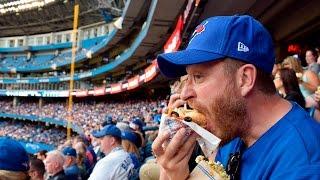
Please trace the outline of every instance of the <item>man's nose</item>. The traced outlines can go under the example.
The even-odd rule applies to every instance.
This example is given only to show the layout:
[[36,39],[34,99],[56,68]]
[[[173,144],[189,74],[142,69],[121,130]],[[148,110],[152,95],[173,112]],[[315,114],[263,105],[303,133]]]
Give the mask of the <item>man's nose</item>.
[[195,95],[194,91],[192,87],[189,83],[186,83],[182,89],[180,96],[181,99],[185,101],[186,101],[194,97]]

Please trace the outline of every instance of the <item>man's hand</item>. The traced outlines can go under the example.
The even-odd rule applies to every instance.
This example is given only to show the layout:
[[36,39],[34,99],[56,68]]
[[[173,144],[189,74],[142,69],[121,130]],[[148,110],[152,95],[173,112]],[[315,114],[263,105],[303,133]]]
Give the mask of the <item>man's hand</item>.
[[[159,133],[152,146],[153,152],[157,159],[157,162],[160,166],[161,171],[160,178],[163,179],[175,179],[173,180],[186,179],[189,175],[189,169],[188,162],[190,158],[196,143],[196,139],[198,135],[195,133],[190,134],[192,135],[187,135],[187,132],[185,128],[177,129],[177,133],[172,137],[171,141],[169,141],[170,133],[168,132],[159,132]],[[180,99],[180,94],[172,94],[170,98],[168,105],[168,110],[171,111],[175,108],[179,107],[185,104],[187,102]]]
[[161,167],[161,177],[165,176],[169,179],[176,180],[182,179],[186,179],[189,175],[189,169],[188,162],[191,156],[194,147],[196,142],[197,134],[193,133],[188,137],[185,128],[181,128],[174,136],[171,141],[167,144],[169,137],[169,133],[167,132],[158,135],[154,142],[152,146],[153,151],[156,156],[157,162]]
[[187,101],[182,101],[184,100],[180,99],[180,94],[174,94],[170,96],[170,99],[168,105],[168,109],[174,110],[172,109],[177,108],[183,106],[186,102]]

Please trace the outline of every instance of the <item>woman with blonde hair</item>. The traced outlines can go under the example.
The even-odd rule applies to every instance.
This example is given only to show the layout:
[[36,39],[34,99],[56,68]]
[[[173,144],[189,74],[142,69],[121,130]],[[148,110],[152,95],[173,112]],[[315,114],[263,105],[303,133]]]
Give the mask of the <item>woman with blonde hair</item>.
[[141,165],[141,161],[138,159],[140,159],[139,150],[136,144],[138,143],[138,134],[134,132],[129,130],[130,131],[123,131],[121,134],[122,142],[122,146],[124,150],[130,154],[130,157],[134,166],[134,174],[133,179],[138,179],[139,177],[139,172]]
[[301,62],[296,58],[292,56],[288,56],[290,57],[285,58],[282,64],[284,68],[289,68],[294,70],[299,80],[299,86],[302,93],[305,99],[306,103],[306,107],[310,107],[317,106],[317,104],[312,95],[313,95],[316,90],[317,90],[317,86],[319,85],[319,80],[317,74],[309,70],[303,70],[301,64]]
[[77,154],[77,159],[76,159],[78,167],[79,167],[81,174],[82,177],[87,177],[89,176],[87,169],[88,171],[89,165],[87,164],[89,164],[87,159],[86,158],[86,147],[84,143],[82,142],[76,142],[78,143],[74,144],[73,148],[76,150]]

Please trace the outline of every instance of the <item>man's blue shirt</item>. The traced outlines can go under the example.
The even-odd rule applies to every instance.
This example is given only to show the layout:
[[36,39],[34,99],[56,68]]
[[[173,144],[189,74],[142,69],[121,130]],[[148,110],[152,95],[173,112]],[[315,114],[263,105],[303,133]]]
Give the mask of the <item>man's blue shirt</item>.
[[68,178],[69,179],[75,180],[80,179],[78,178],[82,175],[81,174],[79,167],[75,164],[72,165],[64,169],[64,171],[66,175]]
[[[292,103],[293,105],[291,110],[265,133],[251,146],[248,148],[242,148],[241,153],[240,179],[245,179],[320,179],[320,124],[310,117],[301,107],[294,103]],[[242,142],[238,137],[228,144],[219,149],[216,157],[216,161],[220,161],[226,168],[230,154],[240,150],[240,146],[243,147]]]

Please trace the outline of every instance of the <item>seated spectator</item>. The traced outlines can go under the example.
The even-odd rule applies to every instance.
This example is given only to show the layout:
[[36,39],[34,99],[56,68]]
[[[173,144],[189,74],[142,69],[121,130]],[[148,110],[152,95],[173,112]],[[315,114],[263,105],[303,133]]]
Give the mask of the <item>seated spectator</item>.
[[105,156],[103,152],[101,152],[100,147],[100,140],[92,136],[91,138],[92,140],[92,145],[94,149],[95,155],[96,153],[97,159],[98,161],[104,157]]
[[153,117],[153,121],[159,124],[160,124],[161,116],[161,109],[159,110],[155,109],[154,112]]
[[72,179],[76,180],[81,179],[81,172],[78,166],[77,165],[77,160],[76,162],[77,155],[76,150],[71,147],[65,147],[62,152],[64,156],[65,159],[64,164],[64,169],[65,175],[69,178],[67,179]]
[[143,130],[144,123],[140,118],[136,117],[129,123],[129,125],[132,130],[140,135],[139,143],[140,144],[136,146],[139,148],[144,147],[145,143],[145,134]]
[[160,178],[160,166],[157,164],[155,159],[148,159],[145,164],[142,165],[140,169],[139,176],[140,180],[159,180]]
[[158,134],[158,131],[150,131],[149,133],[148,131],[147,138],[148,136],[147,140],[146,147],[145,145],[144,152],[145,157],[144,161],[148,161],[149,159],[153,159],[155,158],[152,153],[152,144],[156,138]]
[[30,178],[30,180],[44,180],[45,168],[45,166],[42,160],[38,159],[31,159],[30,162],[30,168],[28,172],[28,174]]
[[76,161],[81,173],[81,177],[84,179],[86,179],[88,178],[90,174],[87,174],[87,167],[90,168],[89,161],[87,160],[86,153],[86,147],[84,143],[82,142],[78,142],[78,143],[74,145],[74,149],[75,149],[77,154],[77,158]]
[[112,115],[108,115],[105,117],[105,121],[102,123],[102,127],[106,126],[107,125],[115,125],[116,124],[113,120]]
[[129,153],[132,161],[134,165],[134,172],[133,179],[138,179],[139,173],[139,171],[141,164],[139,152],[139,150],[136,145],[139,137],[138,137],[139,135],[131,131],[124,131],[121,133],[122,141],[122,147],[123,147],[125,151]]
[[119,121],[121,122],[117,122],[116,126],[122,131],[126,131],[130,130],[129,122],[123,121]]
[[47,150],[42,150],[38,152],[37,155],[37,159],[39,159],[43,161],[45,160],[46,156]]
[[320,67],[318,63],[317,62],[317,54],[316,50],[312,49],[308,49],[305,54],[305,58],[308,65],[308,70],[312,71],[317,74],[320,72]]
[[75,145],[79,143],[80,142],[84,144],[82,145],[85,145],[86,150],[85,154],[84,163],[86,171],[86,174],[91,174],[92,171],[97,161],[97,157],[93,149],[93,148],[88,139],[85,135],[80,135],[74,138],[73,145],[76,150]]
[[135,117],[130,123],[129,125],[130,127],[131,128],[135,131],[141,131],[142,133],[143,129],[144,123],[139,117]]
[[274,79],[275,87],[284,98],[290,101],[293,101],[297,103],[302,107],[305,108],[305,101],[303,96],[300,90],[298,80],[296,76],[296,74],[292,69],[284,68],[285,69],[280,69],[277,74],[276,74]]
[[67,179],[63,169],[64,162],[64,158],[61,152],[57,150],[55,150],[47,153],[47,156],[44,162],[46,171],[47,173],[47,180],[63,180]]
[[134,166],[131,159],[129,153],[125,152],[121,145],[121,131],[114,125],[106,125],[102,130],[93,132],[92,135],[97,138],[100,138],[101,144],[100,149],[101,147],[102,152],[106,155],[103,159],[99,160],[94,168],[92,173],[90,176],[89,180],[94,180],[117,179],[131,179],[132,174],[133,172]]
[[319,84],[319,80],[317,74],[312,71],[309,70],[303,71],[301,64],[301,62],[297,59],[291,56],[290,56],[285,59],[284,58],[283,65],[286,69],[287,68],[293,69],[298,76],[299,84],[300,89],[306,101],[306,107],[311,107],[317,105],[317,104],[314,99],[311,95],[316,91],[317,87]]
[[14,140],[7,138],[0,138],[0,179],[3,180],[27,180],[28,176],[27,173],[29,169],[29,158],[26,151],[22,145],[18,142]]

